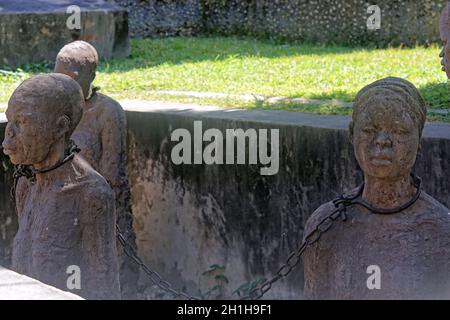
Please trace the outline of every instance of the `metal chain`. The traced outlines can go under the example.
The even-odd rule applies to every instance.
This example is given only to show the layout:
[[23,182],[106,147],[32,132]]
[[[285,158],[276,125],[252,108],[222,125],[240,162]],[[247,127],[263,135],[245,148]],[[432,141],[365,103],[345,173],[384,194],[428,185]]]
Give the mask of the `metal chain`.
[[[330,229],[334,220],[340,216],[344,222],[346,219],[346,207],[352,198],[341,197],[333,201],[336,208],[333,212],[324,218],[319,222],[314,230],[310,232],[297,250],[292,252],[288,257],[284,265],[280,267],[275,276],[261,284],[260,286],[250,291],[248,295],[241,298],[241,300],[259,300],[265,293],[271,289],[273,284],[282,278],[287,277],[290,273],[298,264],[305,249],[319,240],[322,234]],[[116,223],[117,236],[119,241],[123,247],[126,255],[139,265],[155,284],[161,289],[172,294],[176,297],[181,296],[189,300],[202,300],[198,297],[191,296],[183,292],[179,292],[173,289],[170,283],[164,280],[158,273],[147,266],[137,254],[133,246],[126,240],[119,227]]]
[[336,209],[328,215],[322,219],[310,233],[306,235],[300,247],[289,255],[285,263],[280,267],[275,276],[265,281],[259,286],[251,290],[247,296],[241,297],[241,300],[257,300],[263,297],[265,293],[271,289],[273,284],[283,278],[287,277],[291,272],[299,263],[306,248],[312,245],[320,239],[323,233],[327,232],[331,228],[334,221],[340,216],[344,222],[347,218],[346,209],[348,202],[352,199],[341,197],[332,202],[336,205]]
[[[306,248],[319,241],[322,235],[330,229],[337,218],[341,217],[343,222],[347,220],[347,215],[346,210],[349,205],[359,204],[367,208],[373,213],[383,214],[390,213],[396,213],[409,207],[417,201],[421,191],[421,179],[413,176],[414,182],[417,192],[413,199],[406,204],[398,208],[393,209],[388,212],[371,207],[360,201],[356,200],[360,195],[363,189],[363,184],[359,189],[357,193],[350,197],[341,196],[332,201],[336,209],[322,219],[310,233],[306,235],[298,249],[290,253],[285,263],[280,267],[275,276],[265,281],[259,286],[251,290],[248,295],[241,298],[241,300],[257,300],[263,297],[265,293],[271,289],[273,284],[283,278],[287,277],[298,265]],[[169,282],[165,281],[158,273],[147,266],[137,254],[136,250],[133,245],[128,242],[123,235],[117,223],[116,225],[117,235],[119,242],[123,247],[125,254],[135,262],[149,277],[160,289],[171,294],[175,297],[182,297],[189,300],[201,300],[201,298],[190,295],[186,293],[174,290]],[[15,190],[19,176],[27,176],[24,174],[17,174],[17,170],[14,175],[14,181],[11,194],[15,201]]]
[[[299,248],[291,253],[283,266],[278,271],[274,277],[266,281],[260,286],[250,291],[249,295],[241,298],[243,300],[256,299],[260,299],[265,293],[271,289],[273,283],[289,275],[292,270],[297,266],[305,249],[309,246],[318,241],[323,233],[327,231],[331,227],[332,223],[338,216],[342,216],[344,221],[346,218],[345,212],[347,204],[355,198],[346,198],[342,196],[333,201],[337,209],[321,221],[311,233],[307,235]],[[177,291],[155,271],[148,267],[138,255],[133,245],[127,241],[122,233],[118,224],[116,222],[116,228],[118,240],[122,246],[126,255],[141,268],[148,275],[152,282],[158,286],[162,290],[171,294],[175,297],[182,297],[189,300],[201,300],[201,298],[190,295],[186,293]],[[15,196],[17,183],[20,177],[24,176],[30,180],[33,172],[29,172],[20,166],[17,166],[13,176],[14,181],[11,190],[11,194],[15,209],[17,211],[15,200]],[[70,152],[74,154],[79,149]],[[66,160],[71,160],[72,156]],[[312,238],[315,234],[316,238]]]
[[117,236],[120,243],[123,246],[125,254],[130,258],[148,275],[152,282],[158,286],[162,290],[171,294],[176,298],[178,297],[182,297],[188,300],[201,300],[201,298],[189,295],[185,293],[174,290],[169,282],[165,281],[158,273],[147,266],[137,254],[137,253],[133,246],[126,240],[121,231],[119,226],[116,223]]
[[418,199],[421,193],[421,178],[412,174],[411,175],[413,183],[417,190],[417,191],[413,198],[405,204],[395,208],[389,209],[380,209],[369,205],[362,200],[358,199],[363,192],[364,184],[361,185],[356,193],[348,197],[342,195],[332,201],[336,209],[322,219],[310,233],[306,235],[300,247],[289,255],[284,265],[281,266],[275,276],[263,282],[259,287],[252,289],[248,295],[241,298],[243,300],[257,300],[263,297],[265,293],[271,289],[273,284],[282,278],[288,276],[293,269],[297,266],[301,259],[302,255],[308,246],[310,246],[319,240],[323,234],[331,228],[334,221],[340,216],[343,221],[347,220],[347,215],[346,210],[348,206],[357,204],[364,207],[374,214],[390,214],[397,213],[406,209],[413,205]]

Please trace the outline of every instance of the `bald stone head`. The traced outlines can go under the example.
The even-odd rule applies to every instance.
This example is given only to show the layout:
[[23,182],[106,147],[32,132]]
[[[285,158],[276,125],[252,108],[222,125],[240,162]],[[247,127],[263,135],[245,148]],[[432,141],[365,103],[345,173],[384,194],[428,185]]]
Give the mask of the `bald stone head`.
[[354,147],[355,155],[361,168],[365,174],[374,177],[386,179],[395,179],[411,172],[417,156],[422,132],[426,119],[426,104],[420,93],[414,85],[403,79],[391,77],[379,80],[363,88],[357,95],[354,102],[354,107],[350,129],[350,134]]
[[66,74],[78,82],[81,87],[86,101],[91,96],[92,90],[92,83],[95,78],[99,58],[96,49],[90,44],[84,41],[78,40],[80,41],[75,41],[64,46],[57,55],[54,71],[56,73]]
[[441,13],[439,26],[440,28],[440,36],[443,43],[443,48],[440,54],[441,59],[442,70],[446,73],[448,78],[450,79],[450,5],[448,4]]
[[46,160],[55,144],[68,143],[71,135],[80,121],[84,104],[84,96],[78,83],[68,76],[60,74],[46,74],[31,77],[20,84],[13,93],[8,103],[6,114],[8,122],[3,143],[4,153],[9,156],[13,164],[33,165],[41,163]]

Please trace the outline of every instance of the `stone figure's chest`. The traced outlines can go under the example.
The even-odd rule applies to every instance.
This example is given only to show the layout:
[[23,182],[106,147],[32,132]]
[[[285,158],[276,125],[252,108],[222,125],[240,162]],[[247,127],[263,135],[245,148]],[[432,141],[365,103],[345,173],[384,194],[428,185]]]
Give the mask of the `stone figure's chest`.
[[[342,298],[358,298],[393,297],[411,296],[427,286],[429,281],[439,271],[428,263],[430,258],[441,254],[442,261],[441,265],[450,260],[449,250],[443,250],[439,254],[439,237],[432,223],[410,219],[404,219],[391,217],[387,218],[373,215],[362,218],[357,216],[350,217],[346,222],[338,220],[328,232],[321,239],[318,248],[318,260],[328,265],[327,269],[330,277],[330,282],[334,284],[334,290]],[[375,280],[369,277],[379,277],[383,290],[369,290],[367,282]]]
[[39,247],[46,247],[49,249],[53,246],[61,248],[70,248],[75,246],[79,240],[80,234],[80,220],[79,213],[75,210],[70,210],[67,208],[76,208],[76,204],[71,204],[52,193],[35,195],[34,193],[28,196],[25,200],[19,224],[19,233],[21,233],[21,238],[25,240],[24,243],[30,243],[34,250]]

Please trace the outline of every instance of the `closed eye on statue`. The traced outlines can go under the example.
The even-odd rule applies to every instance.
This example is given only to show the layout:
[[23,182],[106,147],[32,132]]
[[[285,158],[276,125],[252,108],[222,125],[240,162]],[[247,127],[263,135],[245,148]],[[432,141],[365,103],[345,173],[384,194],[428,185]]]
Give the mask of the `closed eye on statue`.
[[376,129],[373,127],[365,127],[361,130],[365,133],[368,134],[372,134],[376,132]]
[[394,130],[395,135],[396,134],[403,135],[407,135],[411,132],[410,131],[402,129],[398,129]]
[[35,118],[34,114],[30,113],[25,113],[23,114],[19,114],[16,116],[16,120],[17,122],[22,124],[34,122]]
[[397,123],[395,127],[394,127],[392,132],[396,134],[405,135],[410,134],[411,131],[408,128],[401,125]]

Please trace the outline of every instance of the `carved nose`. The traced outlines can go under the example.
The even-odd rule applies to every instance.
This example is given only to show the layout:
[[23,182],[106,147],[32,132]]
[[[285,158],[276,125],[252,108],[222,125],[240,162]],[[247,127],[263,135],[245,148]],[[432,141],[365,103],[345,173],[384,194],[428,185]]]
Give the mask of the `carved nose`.
[[445,55],[445,49],[443,48],[440,53],[439,56],[439,57],[443,58]]
[[14,131],[11,127],[11,123],[8,123],[5,130],[5,141],[7,137],[8,138],[10,139],[13,138],[15,134],[14,135]]
[[9,123],[8,123],[5,130],[5,137],[2,143],[2,148],[7,149],[11,147],[12,141],[11,141],[14,136],[15,136],[14,132],[11,128]]
[[14,136],[14,132],[11,130],[7,130],[6,135],[7,138],[13,138]]
[[389,136],[389,135],[384,132],[379,132],[376,137],[374,143],[375,141],[375,145],[381,148],[390,147],[392,146],[392,142]]
[[10,140],[10,138],[6,137],[5,138],[2,143],[2,145],[1,145],[4,150],[9,150],[11,145]]

